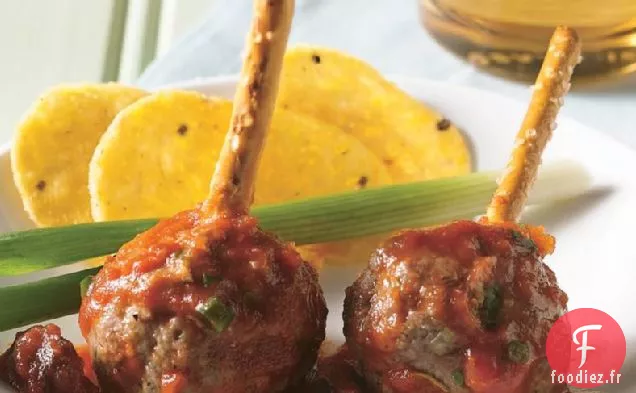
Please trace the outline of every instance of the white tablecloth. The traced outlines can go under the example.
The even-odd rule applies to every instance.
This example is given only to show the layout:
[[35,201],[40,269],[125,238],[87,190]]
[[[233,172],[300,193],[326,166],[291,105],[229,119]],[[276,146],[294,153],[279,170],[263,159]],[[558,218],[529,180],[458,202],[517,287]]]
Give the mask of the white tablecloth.
[[[365,60],[387,75],[396,74],[446,81],[491,90],[522,101],[527,101],[530,94],[528,86],[507,81],[481,73],[444,50],[426,34],[419,23],[417,0],[297,0],[296,14],[290,43],[311,43],[341,49]],[[251,0],[215,0],[210,8],[206,22],[194,30],[148,68],[138,82],[143,86],[149,88],[186,79],[239,72],[240,58],[251,15]],[[636,74],[610,85],[600,86],[592,90],[571,92],[562,113],[569,115],[636,148]]]

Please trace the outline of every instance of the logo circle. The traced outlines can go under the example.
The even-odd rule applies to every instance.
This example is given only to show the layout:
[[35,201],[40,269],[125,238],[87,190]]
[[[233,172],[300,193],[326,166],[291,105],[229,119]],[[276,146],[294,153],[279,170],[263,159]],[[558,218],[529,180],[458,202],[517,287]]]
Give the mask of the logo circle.
[[589,388],[607,384],[613,384],[620,383],[620,370],[625,360],[626,354],[626,341],[624,333],[618,323],[608,314],[600,310],[591,308],[583,308],[570,311],[557,320],[549,332],[546,344],[546,355],[552,370],[553,383],[566,383],[572,387]]

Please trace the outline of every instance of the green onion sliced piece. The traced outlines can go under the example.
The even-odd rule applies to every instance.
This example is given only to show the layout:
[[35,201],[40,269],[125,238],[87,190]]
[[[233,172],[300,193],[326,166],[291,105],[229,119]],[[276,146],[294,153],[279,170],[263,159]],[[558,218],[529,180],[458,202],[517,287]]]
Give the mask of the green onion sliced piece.
[[520,245],[527,250],[531,252],[534,252],[538,250],[538,248],[534,241],[530,238],[526,236],[518,231],[514,230],[512,230],[512,237],[515,242]]
[[76,313],[81,303],[81,296],[78,286],[88,276],[96,274],[100,268],[93,268],[78,272],[45,279],[29,283],[4,287],[0,287],[0,331],[6,330]]
[[202,315],[212,326],[218,333],[223,332],[230,324],[234,318],[234,313],[232,309],[221,301],[216,297],[210,297],[207,301],[196,306],[196,311]]
[[480,309],[480,317],[482,325],[485,329],[491,330],[495,328],[499,322],[502,306],[503,308],[503,295],[501,287],[498,283],[491,283],[484,286],[484,296],[482,305]]
[[[471,218],[483,212],[496,186],[496,172],[479,172],[464,176],[374,188],[303,200],[254,208],[252,212],[259,220],[262,228],[298,245],[328,242],[385,233],[404,228],[432,225],[456,219]],[[116,252],[125,242],[156,224],[157,219],[148,219],[84,224],[61,227],[36,229],[0,235],[0,276],[14,276],[61,266],[86,259]],[[580,194],[588,188],[590,182],[587,173],[580,165],[572,163],[562,163],[544,167],[530,196],[529,204],[566,199]]]
[[202,274],[201,282],[203,286],[207,288],[208,287],[213,284],[217,283],[221,281],[220,277],[213,276],[209,274],[205,273]]
[[464,382],[464,377],[463,372],[459,369],[455,369],[451,374],[451,378],[456,385],[459,386],[464,386],[465,380]]
[[523,364],[528,363],[530,356],[530,349],[527,343],[522,342],[517,340],[514,340],[508,343],[508,356],[511,361],[516,363]]

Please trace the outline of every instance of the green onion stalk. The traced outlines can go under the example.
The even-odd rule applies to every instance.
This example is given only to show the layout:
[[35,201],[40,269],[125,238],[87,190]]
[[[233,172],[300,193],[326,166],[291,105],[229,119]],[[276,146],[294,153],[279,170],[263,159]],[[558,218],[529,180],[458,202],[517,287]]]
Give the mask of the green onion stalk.
[[[470,218],[483,213],[496,186],[497,172],[477,172],[470,175],[373,188],[278,204],[256,207],[252,211],[262,228],[298,245],[316,244],[380,234],[406,228],[422,227],[460,219]],[[0,235],[0,277],[18,276],[70,264],[87,259],[115,253],[122,245],[157,223],[159,219],[145,219],[81,224],[61,227],[34,229]],[[77,312],[81,299],[80,283],[87,277],[95,274],[99,267],[28,283],[0,288],[0,331],[70,314]],[[546,166],[541,172],[530,197],[529,204],[538,204],[572,198],[584,192],[589,186],[589,177],[581,166],[570,161]]]

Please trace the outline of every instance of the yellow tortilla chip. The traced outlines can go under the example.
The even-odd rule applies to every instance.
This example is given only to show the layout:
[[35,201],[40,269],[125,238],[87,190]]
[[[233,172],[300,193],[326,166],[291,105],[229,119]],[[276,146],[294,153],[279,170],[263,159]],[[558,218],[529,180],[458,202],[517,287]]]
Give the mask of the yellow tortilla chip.
[[[355,137],[382,160],[387,167],[396,183],[462,175],[470,172],[472,161],[468,145],[457,128],[440,113],[416,100],[395,86],[369,65],[358,59],[331,49],[298,45],[288,51],[285,57],[277,106],[294,111],[334,125]],[[321,260],[329,264],[366,263],[370,254],[386,235],[377,235],[366,238],[300,247],[300,252],[309,260]]]
[[71,85],[55,87],[40,97],[27,113],[18,127],[11,153],[13,176],[26,210],[34,222],[39,226],[51,226],[92,222],[88,189],[88,167],[94,148],[112,120],[119,111],[146,94],[144,91],[131,87],[114,84],[91,84],[89,85]]
[[384,234],[368,236],[361,238],[352,239],[316,244],[305,245],[298,247],[298,251],[306,261],[310,261],[315,266],[319,267],[325,265],[329,265],[333,266],[340,265],[358,265],[363,266],[367,264],[372,253],[377,247],[379,247],[386,238],[392,234],[386,233]]
[[439,113],[411,97],[386,80],[373,68],[360,60],[331,49],[317,47],[299,46],[289,50],[285,56],[277,106],[310,116],[338,127],[355,137],[389,166],[394,179],[399,182],[405,182],[466,174],[471,170],[471,159],[468,147],[459,131]]
[[[231,117],[232,105],[229,100],[208,98],[196,92],[176,91],[165,91],[143,98],[120,113],[107,130],[96,149],[90,166],[89,185],[94,219],[98,221],[168,216],[194,206],[206,197],[215,163],[219,155]],[[390,183],[391,179],[381,161],[354,138],[334,127],[311,118],[280,109],[275,112],[257,178],[255,204],[264,204],[339,192],[363,187]]]

